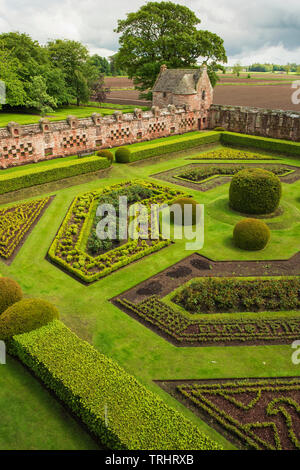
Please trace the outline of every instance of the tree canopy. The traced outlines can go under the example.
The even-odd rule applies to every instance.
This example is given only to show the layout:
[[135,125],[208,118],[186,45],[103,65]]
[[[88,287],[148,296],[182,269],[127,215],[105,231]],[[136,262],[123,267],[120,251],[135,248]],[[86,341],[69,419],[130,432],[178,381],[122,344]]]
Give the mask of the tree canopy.
[[220,62],[228,62],[222,39],[212,32],[196,29],[201,21],[188,7],[169,2],[149,2],[134,13],[128,13],[126,20],[119,20],[116,32],[120,33],[120,48],[117,55],[118,66],[127,70],[129,77],[133,79],[137,89],[141,91],[141,96],[149,98],[149,91],[153,86],[162,64],[166,64],[170,68],[185,68],[196,67],[199,60],[207,65],[212,84],[215,85],[217,79],[216,71],[221,68]]

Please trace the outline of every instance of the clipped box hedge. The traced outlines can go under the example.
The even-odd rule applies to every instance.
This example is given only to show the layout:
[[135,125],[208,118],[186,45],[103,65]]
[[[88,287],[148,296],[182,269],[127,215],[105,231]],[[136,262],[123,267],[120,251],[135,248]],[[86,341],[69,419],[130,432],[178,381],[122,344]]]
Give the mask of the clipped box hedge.
[[203,434],[194,424],[170,407],[155,394],[147,389],[112,360],[101,354],[88,343],[80,339],[57,319],[51,323],[32,332],[15,336],[10,344],[10,351],[14,354],[40,378],[88,427],[106,446],[113,449],[158,450],[220,450],[219,445]]
[[262,137],[236,133],[226,131],[220,134],[222,144],[238,146],[244,146],[250,148],[257,148],[263,150],[276,152],[286,154],[298,156],[300,157],[300,143],[296,142]]
[[169,153],[181,151],[195,147],[205,145],[205,144],[216,143],[220,141],[221,133],[219,132],[210,131],[208,132],[202,132],[198,134],[193,133],[189,134],[185,134],[171,140],[166,140],[164,143],[160,138],[160,142],[152,141],[148,144],[134,148],[134,146],[128,146],[131,152],[129,162],[132,162]]
[[37,185],[75,176],[82,174],[93,172],[107,168],[112,164],[105,158],[101,158],[98,156],[90,156],[70,161],[57,160],[57,163],[53,163],[40,167],[27,169],[23,167],[20,171],[5,174],[5,170],[0,171],[0,194],[4,194],[10,192]]

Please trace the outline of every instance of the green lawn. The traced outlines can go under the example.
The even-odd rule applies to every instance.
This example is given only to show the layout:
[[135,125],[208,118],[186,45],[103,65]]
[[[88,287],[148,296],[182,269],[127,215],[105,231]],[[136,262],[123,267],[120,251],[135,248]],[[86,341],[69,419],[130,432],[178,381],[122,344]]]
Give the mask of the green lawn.
[[[300,367],[292,364],[291,358],[292,350],[290,345],[266,346],[183,348],[176,347],[115,307],[108,300],[189,255],[185,249],[183,240],[122,269],[89,286],[83,285],[46,260],[46,254],[73,198],[80,193],[134,178],[148,178],[153,174],[186,165],[186,153],[171,157],[163,157],[155,162],[151,160],[129,165],[114,164],[109,177],[58,191],[55,198],[24,244],[11,265],[1,264],[0,273],[14,278],[20,283],[26,295],[43,298],[52,302],[59,308],[62,320],[82,338],[90,342],[100,351],[115,360],[144,384],[198,425],[201,429],[228,449],[233,447],[223,437],[155,384],[154,380],[254,377],[279,377],[299,375]],[[90,448],[94,444],[83,430],[79,429],[49,394],[15,361],[9,361],[8,365],[0,366],[0,401],[2,422],[8,423],[0,432],[0,449],[13,448]],[[296,250],[300,232],[300,224],[284,230],[273,231],[269,253],[242,253],[232,247],[228,242],[233,226],[223,221],[217,221],[216,216],[207,212],[206,217],[206,236],[203,254],[224,259],[260,259],[264,256],[269,259],[281,249],[285,240],[287,254]],[[205,193],[184,189],[198,201],[208,206],[219,198],[224,198],[228,191],[228,185],[224,185]],[[283,200],[300,210],[299,182],[292,185],[284,185]],[[300,166],[296,159],[286,158],[281,161]],[[174,187],[174,185],[155,180],[160,184]],[[18,400],[22,395],[22,410]],[[50,435],[45,430],[45,426],[51,430]],[[30,412],[34,403],[34,416]],[[30,427],[29,434],[26,422]]]
[[[99,113],[103,115],[109,115],[113,114],[116,110],[120,110],[124,113],[128,113],[132,112],[135,107],[131,106],[127,106],[118,105],[108,106],[105,104],[102,106],[82,106],[78,107],[74,105],[67,106],[59,108],[52,112],[49,116],[44,116],[51,121],[57,121],[66,119],[70,115],[76,116],[78,118],[83,118],[91,116],[94,113]],[[1,110],[0,113],[0,127],[6,126],[9,122],[13,121],[18,123],[22,125],[25,124],[29,124],[38,123],[41,118],[40,114],[20,113],[12,112],[12,113]]]

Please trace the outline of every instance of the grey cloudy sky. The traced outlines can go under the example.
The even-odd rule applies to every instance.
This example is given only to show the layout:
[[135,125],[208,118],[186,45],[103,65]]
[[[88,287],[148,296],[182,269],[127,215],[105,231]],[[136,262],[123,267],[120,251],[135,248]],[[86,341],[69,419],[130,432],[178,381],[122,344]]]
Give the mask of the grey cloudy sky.
[[[246,2],[239,0],[175,0],[173,1],[187,6],[193,10],[202,21],[200,27],[219,34],[224,40],[230,65],[238,60],[245,64],[256,62],[272,62],[285,64],[290,61],[300,63],[300,0],[250,0]],[[41,42],[58,37],[79,40],[86,44],[92,52],[96,52],[102,55],[109,56],[118,49],[118,35],[112,32],[117,24],[117,20],[125,17],[127,12],[136,11],[146,0],[133,0],[129,2],[122,0],[49,0],[45,2],[41,0],[0,0],[0,32],[15,31],[27,32],[33,37]]]

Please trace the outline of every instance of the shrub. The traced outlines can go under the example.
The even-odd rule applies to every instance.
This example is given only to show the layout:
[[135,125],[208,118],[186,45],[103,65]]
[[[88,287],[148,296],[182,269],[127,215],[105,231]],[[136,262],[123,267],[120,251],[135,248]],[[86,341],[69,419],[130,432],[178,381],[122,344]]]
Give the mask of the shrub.
[[110,164],[108,160],[97,156],[92,156],[70,161],[61,160],[54,163],[49,163],[49,165],[37,166],[36,168],[32,167],[29,169],[23,168],[15,172],[6,174],[4,169],[1,173],[0,178],[0,194],[6,193],[29,187],[76,176],[82,174],[98,171],[105,168],[109,168]]
[[10,307],[3,312],[0,318],[0,339],[8,339],[15,335],[25,333],[41,327],[59,317],[58,310],[50,303],[46,301],[38,299],[23,299],[10,306]]
[[223,127],[218,126],[214,128],[214,131],[219,132],[224,132],[225,130],[225,128]]
[[110,162],[112,163],[114,161],[114,157],[112,152],[110,150],[104,149],[97,152],[97,156],[104,158],[105,158]]
[[[173,205],[177,204],[181,207],[182,211],[182,218],[180,223],[183,224],[184,220],[184,215],[185,205],[191,206],[192,210],[192,222],[193,226],[196,223],[197,219],[197,210],[198,202],[190,198],[184,197],[183,198],[179,198],[175,200],[172,204]],[[172,211],[171,214],[170,220],[173,224],[174,222],[174,215]]]
[[197,131],[167,138],[156,139],[152,142],[146,142],[130,146],[131,153],[129,161],[132,162],[141,160],[173,152],[177,152],[200,146],[219,142],[221,134],[218,132],[210,131],[201,133]]
[[251,251],[260,250],[265,248],[270,238],[270,231],[266,223],[260,220],[256,219],[244,219],[237,223],[234,229],[233,236],[234,242],[236,246],[242,249]]
[[[103,444],[112,449],[151,450],[182,450],[195,449],[218,450],[220,446],[202,432],[198,427],[167,404],[154,393],[146,388],[111,359],[101,354],[88,343],[80,339],[61,322],[56,320],[51,324],[26,334],[14,337],[9,350],[18,356],[22,362],[26,365],[84,422],[91,432],[97,436]],[[108,410],[108,425],[104,415],[105,406]]]
[[0,280],[0,315],[9,307],[22,299],[22,292],[21,288],[17,282],[10,278],[2,277]]
[[300,142],[296,142],[255,136],[230,132],[227,131],[221,134],[221,143],[231,145],[244,146],[250,148],[256,148],[268,151],[300,156]]
[[237,211],[248,214],[268,214],[273,212],[278,208],[282,192],[280,178],[273,173],[263,169],[250,168],[248,169],[244,169],[233,176],[229,192],[229,203],[231,208]]
[[115,154],[115,158],[118,163],[126,163],[130,162],[130,158],[131,152],[129,148],[125,147],[122,147],[117,149]]

